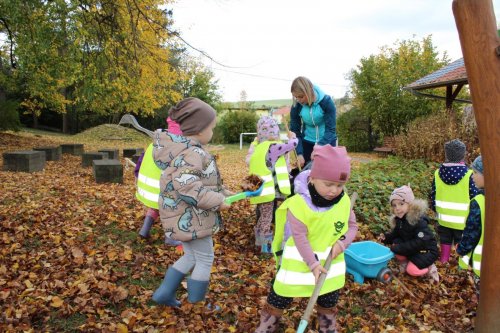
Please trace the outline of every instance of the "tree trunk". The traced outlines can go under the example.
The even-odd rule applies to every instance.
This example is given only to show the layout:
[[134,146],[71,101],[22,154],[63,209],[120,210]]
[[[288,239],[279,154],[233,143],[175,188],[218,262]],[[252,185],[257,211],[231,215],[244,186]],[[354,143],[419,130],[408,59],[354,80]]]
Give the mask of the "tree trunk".
[[500,56],[496,54],[496,49],[500,44],[500,39],[497,33],[496,20],[491,0],[454,0],[452,6],[459,35],[476,119],[478,127],[481,151],[483,157],[485,182],[486,208],[483,252],[482,250],[480,299],[477,318],[475,324],[475,332],[498,332],[500,328],[500,264],[497,256],[500,252],[500,180],[500,133],[498,129],[500,124]]
[[68,133],[68,116],[67,112],[63,114],[62,115],[62,132],[64,133]]
[[33,112],[32,114],[33,118],[33,127],[34,129],[38,129],[38,117],[34,111]]

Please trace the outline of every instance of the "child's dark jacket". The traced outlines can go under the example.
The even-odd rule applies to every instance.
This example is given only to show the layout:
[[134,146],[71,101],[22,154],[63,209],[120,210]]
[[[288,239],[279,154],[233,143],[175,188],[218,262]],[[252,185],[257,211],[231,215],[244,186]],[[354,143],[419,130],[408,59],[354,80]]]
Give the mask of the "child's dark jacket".
[[408,213],[401,219],[395,216],[391,216],[390,223],[393,228],[391,232],[385,234],[385,238],[384,243],[388,244],[392,244],[391,250],[396,254],[405,256],[419,268],[423,269],[433,264],[439,255],[436,239],[433,232],[428,226],[428,217],[426,216],[427,202],[416,198],[410,205]]

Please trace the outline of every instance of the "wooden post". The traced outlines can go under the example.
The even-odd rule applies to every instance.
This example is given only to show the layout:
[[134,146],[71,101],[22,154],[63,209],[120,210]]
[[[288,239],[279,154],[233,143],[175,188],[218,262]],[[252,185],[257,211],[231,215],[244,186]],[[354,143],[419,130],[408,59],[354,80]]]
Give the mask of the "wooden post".
[[458,31],[477,123],[485,173],[486,214],[484,240],[482,253],[480,299],[477,317],[475,323],[475,332],[500,332],[500,260],[498,256],[500,252],[500,133],[500,56],[496,53],[496,49],[500,44],[500,39],[497,33],[496,20],[491,0],[453,0],[452,6]]

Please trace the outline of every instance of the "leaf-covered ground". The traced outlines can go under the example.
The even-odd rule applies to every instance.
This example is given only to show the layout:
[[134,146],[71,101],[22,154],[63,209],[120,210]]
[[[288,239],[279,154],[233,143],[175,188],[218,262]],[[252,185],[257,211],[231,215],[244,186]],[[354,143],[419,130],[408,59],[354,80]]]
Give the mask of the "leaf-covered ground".
[[[254,209],[246,202],[236,203],[231,211],[224,213],[225,230],[215,236],[215,261],[207,300],[222,307],[220,312],[209,311],[201,304],[192,305],[187,302],[185,285],[177,292],[183,306],[179,309],[158,306],[151,302],[151,295],[162,279],[166,268],[181,255],[173,248],[165,247],[159,225],[154,225],[152,240],[145,241],[136,236],[144,216],[144,208],[134,197],[134,177],[132,168],[124,170],[124,184],[95,184],[91,168],[81,168],[81,157],[64,155],[60,161],[48,161],[43,172],[29,173],[0,171],[0,331],[51,332],[75,331],[96,332],[252,332],[258,323],[260,309],[265,300],[274,271],[273,259],[257,252],[253,245]],[[474,313],[477,302],[470,279],[464,272],[458,272],[455,265],[438,265],[441,281],[440,285],[431,285],[426,278],[412,278],[397,272],[396,264],[389,262],[398,279],[386,284],[368,278],[363,285],[355,284],[349,274],[338,305],[338,332],[467,332],[472,330]],[[95,139],[96,133],[74,137],[37,135],[22,133],[0,133],[0,153],[63,143],[84,143],[86,152],[103,148],[128,148],[143,147],[147,141],[121,140],[122,136]],[[245,152],[234,146],[227,146],[219,153],[219,166],[226,185],[235,191],[246,174],[244,159]],[[306,300],[296,300],[281,320],[279,332],[294,332],[306,305]],[[360,225],[359,239],[374,239],[366,225]],[[309,325],[310,332],[316,332],[317,324],[314,318]],[[353,155],[365,161],[366,155]],[[363,167],[355,161],[355,168]]]

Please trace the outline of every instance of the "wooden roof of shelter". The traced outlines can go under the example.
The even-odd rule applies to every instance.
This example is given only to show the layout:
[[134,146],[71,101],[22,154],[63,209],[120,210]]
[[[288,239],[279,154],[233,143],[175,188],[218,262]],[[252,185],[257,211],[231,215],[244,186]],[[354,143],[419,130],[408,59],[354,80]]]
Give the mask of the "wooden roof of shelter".
[[[403,89],[407,90],[416,95],[446,100],[446,107],[450,109],[454,100],[467,103],[473,103],[469,100],[457,99],[456,97],[464,85],[468,84],[468,80],[463,58],[461,58],[447,65],[442,68],[419,79],[403,88]],[[439,88],[440,87],[446,87],[446,96],[441,96],[429,93],[422,92],[423,90],[435,88]],[[456,86],[454,91],[452,88]]]

